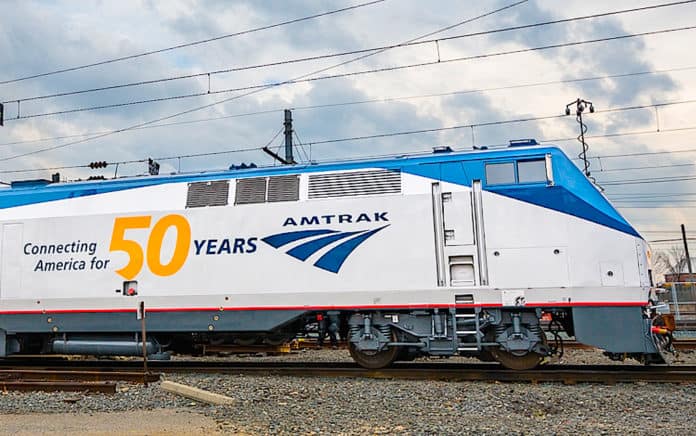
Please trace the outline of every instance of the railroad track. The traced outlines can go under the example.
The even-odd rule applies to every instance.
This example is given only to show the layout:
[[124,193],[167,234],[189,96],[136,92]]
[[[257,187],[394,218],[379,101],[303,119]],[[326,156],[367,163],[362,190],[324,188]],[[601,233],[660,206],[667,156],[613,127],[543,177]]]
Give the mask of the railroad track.
[[160,377],[159,373],[145,373],[131,369],[123,371],[110,371],[106,368],[92,369],[71,369],[49,368],[45,369],[26,366],[22,367],[12,366],[0,369],[0,392],[9,391],[64,391],[102,393],[115,393],[117,388],[117,382],[121,381],[133,383],[149,383],[159,381]]
[[[222,349],[217,349],[209,348],[210,352],[228,352],[232,354],[259,353],[275,354],[278,347],[270,348],[270,351],[265,351],[263,347],[242,347],[232,346]],[[321,348],[315,340],[306,340],[290,343],[289,350],[313,350],[325,348],[331,347],[327,343]],[[673,342],[674,346],[677,350],[696,350],[696,338],[689,339],[675,338]],[[595,349],[594,347],[580,343],[574,340],[563,340],[564,347],[570,349]],[[337,348],[342,349],[348,349],[347,342],[340,342]]]
[[[158,362],[152,361],[149,365],[152,373],[199,373],[266,376],[327,377],[394,379],[413,380],[526,382],[559,382],[567,384],[584,383],[603,383],[607,384],[641,382],[664,383],[696,383],[696,366],[587,365],[545,365],[535,370],[521,371],[507,370],[496,364],[424,363],[400,363],[381,370],[367,370],[352,363],[338,362],[269,362],[178,361]],[[118,380],[125,374],[131,374],[131,381],[142,381],[141,363],[136,361],[90,361],[70,362],[68,371],[55,360],[49,362],[34,360],[15,364],[10,370],[37,371],[61,371],[79,374],[94,373],[91,377],[111,377]],[[7,363],[0,361],[0,368]]]
[[[696,339],[674,339],[673,344],[675,348],[680,351],[696,350]],[[580,343],[576,341],[572,340],[564,340],[563,343],[564,348],[573,349],[594,349],[594,347]]]

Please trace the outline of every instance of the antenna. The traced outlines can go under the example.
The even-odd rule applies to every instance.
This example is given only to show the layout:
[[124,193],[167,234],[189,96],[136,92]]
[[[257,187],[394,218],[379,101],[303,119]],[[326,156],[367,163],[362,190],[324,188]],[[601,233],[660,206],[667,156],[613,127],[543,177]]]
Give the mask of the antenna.
[[577,138],[582,146],[582,151],[578,156],[583,162],[584,167],[583,170],[584,174],[596,185],[603,191],[604,190],[591,175],[591,172],[589,171],[590,163],[587,158],[587,151],[589,147],[585,140],[585,134],[588,130],[587,126],[583,121],[583,113],[588,107],[590,113],[594,113],[595,109],[593,103],[590,101],[579,98],[566,105],[565,114],[567,116],[571,114],[571,106],[575,106],[575,111],[576,119],[579,124],[580,130],[580,134]]

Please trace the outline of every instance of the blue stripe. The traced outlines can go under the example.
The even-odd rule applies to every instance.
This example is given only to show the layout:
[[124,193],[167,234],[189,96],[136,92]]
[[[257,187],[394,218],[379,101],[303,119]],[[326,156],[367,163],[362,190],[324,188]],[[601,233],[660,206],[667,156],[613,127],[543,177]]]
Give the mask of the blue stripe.
[[337,273],[348,256],[361,244],[366,240],[381,230],[389,226],[388,224],[384,226],[362,234],[338,245],[323,255],[314,265],[327,271]]
[[454,161],[476,161],[504,156],[540,155],[556,148],[536,147],[531,149],[503,149],[492,151],[466,151],[441,154],[427,154],[398,158],[366,159],[344,162],[313,165],[298,165],[203,173],[124,178],[101,181],[90,181],[50,184],[43,186],[0,189],[0,209],[93,195],[172,183],[186,183],[256,177],[331,171],[342,171],[355,169],[376,168],[399,170],[426,164]]
[[334,230],[308,230],[304,231],[297,231],[278,234],[269,236],[262,239],[262,241],[270,245],[275,248],[278,248],[289,243],[299,240],[329,233],[338,233]]
[[[402,171],[406,173],[466,186],[471,186],[473,180],[480,180],[484,182],[484,189],[502,195],[580,218],[635,236],[640,237],[638,233],[572,162],[562,151],[556,148],[541,148],[535,150],[525,149],[517,152],[506,149],[507,153],[493,153],[483,156],[479,155],[476,160],[462,159],[458,162],[425,163],[416,165],[411,164],[403,166]],[[555,186],[548,186],[544,183],[540,184],[524,184],[500,186],[485,186],[485,164],[492,161],[511,162],[519,158],[542,158],[547,154],[551,154]]]
[[359,231],[352,232],[346,232],[330,235],[307,242],[297,246],[286,253],[300,260],[304,261],[317,251],[330,244],[336,241],[347,238],[361,232]]
[[555,147],[516,147],[482,151],[475,151],[434,154],[397,158],[357,160],[349,162],[315,165],[302,165],[206,173],[129,178],[103,181],[51,184],[46,186],[0,189],[0,209],[79,197],[95,195],[124,190],[171,183],[194,182],[317,172],[322,171],[341,171],[368,168],[379,168],[398,171],[471,187],[472,180],[485,180],[485,163],[492,161],[512,161],[516,159],[542,158],[547,154],[552,155],[555,186],[564,188],[564,194],[539,189],[533,186],[525,185],[500,187],[484,185],[484,189],[574,216],[639,237],[638,233],[583,174],[561,150]]
[[502,188],[490,189],[490,191],[502,195],[522,201],[565,213],[593,222],[598,223],[634,236],[641,237],[628,223],[623,220],[619,221],[615,217],[609,216],[587,202],[560,186],[537,186],[539,187],[515,188]]

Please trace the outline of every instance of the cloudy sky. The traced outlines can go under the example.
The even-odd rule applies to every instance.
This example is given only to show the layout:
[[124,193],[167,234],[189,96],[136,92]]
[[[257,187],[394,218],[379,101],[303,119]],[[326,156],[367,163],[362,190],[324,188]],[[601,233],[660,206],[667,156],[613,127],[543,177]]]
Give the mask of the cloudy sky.
[[[453,59],[696,25],[696,3],[444,41],[388,50],[335,68],[358,55],[345,56],[211,75],[210,91],[281,82],[298,77],[315,77],[438,61],[439,51],[440,64],[269,87],[245,96],[232,92],[39,117],[44,113],[208,92],[208,76],[47,99],[20,101],[36,96],[199,73],[402,43],[518,2],[514,0],[459,1],[453,0],[389,0],[337,14],[119,62],[21,81],[14,79],[216,37],[358,4],[367,0],[211,1],[182,0],[64,1],[0,0],[0,83],[0,101],[6,102],[6,125],[0,129],[0,181],[51,176],[52,171],[13,173],[7,171],[77,165],[103,160],[111,162],[254,148],[266,145],[282,127],[283,108],[293,108],[296,133],[303,146],[295,151],[303,162],[430,150],[433,145],[447,144],[456,149],[470,149],[472,145],[502,144],[516,138],[536,138],[557,144],[574,156],[581,150],[577,141],[565,139],[578,135],[574,116],[365,140],[312,144],[331,139],[563,114],[565,105],[579,96],[593,101],[598,113],[586,115],[591,157],[594,178],[606,184],[606,194],[649,240],[675,238],[680,222],[696,230],[696,180],[663,181],[664,177],[696,176],[696,153],[687,152],[615,157],[611,155],[696,149],[696,102],[631,110],[614,109],[696,99],[696,29],[545,50],[448,62]],[[425,38],[432,39],[658,4],[668,0],[568,0],[532,0]],[[217,169],[244,162],[272,165],[272,159],[258,151],[160,161],[164,172]],[[228,99],[230,100],[144,127],[72,144],[96,134],[127,128]],[[62,178],[73,179],[99,174],[113,175],[113,165],[106,170],[61,169]],[[144,163],[119,165],[119,176],[146,172]],[[643,72],[654,73],[621,77],[604,77]],[[280,146],[280,135],[270,145]],[[590,137],[617,133],[621,136]]]

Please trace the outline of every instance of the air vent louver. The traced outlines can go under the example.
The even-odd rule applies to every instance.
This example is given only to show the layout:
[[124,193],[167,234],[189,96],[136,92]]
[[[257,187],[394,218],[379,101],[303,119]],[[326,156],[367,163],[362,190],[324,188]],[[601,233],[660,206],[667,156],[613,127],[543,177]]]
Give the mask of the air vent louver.
[[249,178],[247,179],[238,179],[236,185],[236,191],[235,204],[243,204],[264,203],[266,200],[266,178]]
[[204,207],[213,206],[224,206],[228,204],[229,188],[229,181],[225,180],[223,181],[211,181],[190,183],[188,186],[187,198],[186,203],[186,208]]
[[308,195],[310,199],[336,197],[367,195],[392,194],[401,192],[401,175],[399,171],[381,170],[368,170],[342,173],[320,174],[310,175],[309,180],[309,191]]
[[270,202],[299,201],[299,191],[300,179],[298,175],[288,175],[286,176],[282,176],[270,177],[268,183],[267,201]]

